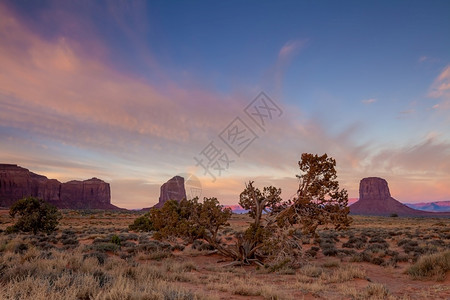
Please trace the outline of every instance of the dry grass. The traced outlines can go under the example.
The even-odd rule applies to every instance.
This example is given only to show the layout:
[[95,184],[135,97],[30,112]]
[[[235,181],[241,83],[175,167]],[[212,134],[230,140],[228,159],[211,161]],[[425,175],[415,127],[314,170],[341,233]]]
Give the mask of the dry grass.
[[[207,256],[205,251],[194,249],[180,240],[174,240],[170,243],[153,241],[150,233],[136,233],[128,231],[128,226],[139,214],[126,212],[81,212],[65,211],[58,233],[50,235],[7,235],[0,232],[0,299],[214,299],[300,299],[304,298],[345,299],[395,299],[450,298],[447,275],[450,244],[450,220],[367,217],[355,217],[351,230],[341,232],[320,228],[319,237],[302,236],[304,252],[315,253],[304,258],[300,270],[287,266],[278,269],[249,267],[224,268],[225,261],[219,256]],[[230,231],[241,231],[250,220],[247,216],[233,214]],[[6,211],[0,211],[0,230],[5,229],[11,222]],[[414,277],[423,280],[413,281],[406,271]]]
[[444,280],[447,273],[450,269],[450,250],[444,252],[427,255],[420,257],[417,262],[408,268],[407,273],[411,276],[416,279],[430,278],[434,278],[441,281]]

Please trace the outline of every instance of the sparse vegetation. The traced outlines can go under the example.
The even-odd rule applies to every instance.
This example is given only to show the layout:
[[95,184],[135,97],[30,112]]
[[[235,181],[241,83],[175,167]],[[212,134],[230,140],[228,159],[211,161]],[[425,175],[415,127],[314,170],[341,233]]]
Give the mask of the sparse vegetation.
[[55,231],[61,216],[56,207],[53,206],[40,199],[33,197],[28,197],[17,201],[10,207],[10,216],[14,218],[18,216],[16,223],[6,229],[8,233],[17,232],[31,232],[34,234],[41,232],[50,233]]
[[[340,190],[335,168],[337,162],[325,154],[321,156],[304,153],[298,163],[301,173],[298,177],[300,182],[297,195],[294,199],[283,201],[280,196],[281,190],[272,186],[264,187],[262,191],[253,185],[253,181],[248,182],[245,189],[240,195],[239,203],[244,209],[249,210],[249,214],[253,221],[243,232],[239,232],[234,235],[234,241],[231,245],[224,242],[222,234],[218,231],[228,225],[228,221],[231,216],[231,211],[220,206],[217,198],[204,198],[203,203],[198,202],[198,199],[177,201],[168,201],[159,209],[153,209],[147,214],[138,218],[130,225],[130,229],[142,231],[155,230],[153,237],[157,239],[183,238],[190,243],[200,239],[204,240],[221,254],[234,260],[233,264],[256,264],[262,266],[264,262],[272,263],[272,267],[288,262],[292,265],[299,265],[299,259],[302,255],[302,242],[297,231],[307,234],[315,234],[318,227],[322,225],[332,224],[336,230],[347,229],[352,220],[348,217],[349,210],[347,206],[348,198],[346,190]],[[322,251],[327,255],[335,255],[339,252],[334,247],[328,247]],[[229,237],[224,240],[233,241],[233,237]]]
[[427,278],[434,278],[437,280],[444,280],[445,276],[450,270],[450,250],[435,254],[425,255],[419,258],[418,261],[407,270],[407,273],[411,276],[416,279]]
[[[57,230],[51,234],[5,233],[0,234],[0,299],[30,299],[32,294],[34,299],[115,299],[130,298],[171,299],[219,299],[250,295],[263,299],[297,299],[313,297],[328,299],[407,299],[417,297],[428,299],[445,298],[449,290],[445,283],[438,281],[431,286],[429,280],[440,280],[441,275],[413,276],[403,272],[427,254],[405,253],[403,246],[412,242],[411,247],[432,248],[439,254],[449,251],[450,241],[447,237],[450,220],[419,219],[379,217],[356,217],[350,229],[340,232],[319,227],[315,235],[302,234],[298,231],[292,232],[300,241],[305,253],[316,253],[303,256],[298,269],[292,267],[288,260],[264,265],[268,267],[246,266],[239,268],[223,267],[230,263],[216,254],[211,254],[211,245],[203,239],[196,239],[192,245],[179,238],[162,241],[154,240],[151,232],[127,232],[128,225],[140,215],[134,212],[111,213],[107,215],[100,211],[77,214],[62,210],[63,216]],[[254,220],[247,215],[232,215],[222,233],[223,238],[231,235],[234,243],[234,233],[245,231]],[[324,256],[322,246],[333,244],[339,253],[335,256]],[[15,221],[4,211],[0,211],[4,223],[0,225],[0,229],[4,229]],[[403,280],[422,279],[401,289],[397,287],[399,278]],[[361,249],[343,247],[348,241],[352,244],[363,243]],[[364,255],[368,261],[354,261],[353,256]],[[375,245],[384,244],[383,240],[388,244],[388,248],[375,250]],[[383,284],[379,283],[375,274],[386,276]],[[343,250],[353,250],[353,254],[343,255]],[[374,264],[378,258],[385,260],[381,265]],[[113,242],[114,236],[120,239],[120,246]],[[439,221],[446,226],[435,225]]]

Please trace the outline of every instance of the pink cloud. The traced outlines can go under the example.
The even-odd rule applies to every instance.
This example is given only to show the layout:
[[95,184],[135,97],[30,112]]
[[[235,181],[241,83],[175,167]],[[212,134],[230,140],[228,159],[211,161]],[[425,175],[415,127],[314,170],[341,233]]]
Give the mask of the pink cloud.
[[361,101],[362,103],[367,104],[371,104],[377,102],[377,99],[373,98],[368,98],[370,99],[365,99]]
[[287,42],[286,42],[280,50],[278,55],[279,59],[284,60],[291,58],[294,55],[299,51],[306,45],[306,41],[304,40],[291,40]]
[[447,65],[434,81],[429,90],[428,97],[433,98],[437,98],[441,100],[439,103],[435,104],[432,108],[436,110],[446,110],[450,109],[450,65]]

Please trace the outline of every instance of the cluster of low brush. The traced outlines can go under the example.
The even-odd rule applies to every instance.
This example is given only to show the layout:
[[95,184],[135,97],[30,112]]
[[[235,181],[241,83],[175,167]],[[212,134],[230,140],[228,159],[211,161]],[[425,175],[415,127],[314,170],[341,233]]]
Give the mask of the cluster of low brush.
[[230,237],[225,237],[225,242],[218,233],[227,226],[232,213],[229,208],[223,208],[216,198],[204,198],[203,202],[199,202],[197,198],[191,200],[173,201],[168,201],[160,208],[153,209],[143,216],[136,219],[129,229],[140,231],[155,231],[153,238],[162,239],[177,237],[186,239],[190,243],[202,238],[213,247],[216,252],[233,259],[232,265],[243,265],[250,264],[265,265],[294,264],[299,263],[302,256],[300,234],[314,234],[319,226],[330,224],[337,230],[348,228],[352,220],[348,215],[348,195],[346,189],[340,189],[335,168],[337,162],[326,154],[320,156],[307,153],[303,153],[298,163],[301,173],[298,177],[299,181],[299,187],[296,198],[284,201],[281,197],[281,189],[272,186],[264,187],[262,191],[253,185],[253,181],[248,182],[245,189],[240,195],[240,205],[248,211],[253,220],[245,231],[237,233]]

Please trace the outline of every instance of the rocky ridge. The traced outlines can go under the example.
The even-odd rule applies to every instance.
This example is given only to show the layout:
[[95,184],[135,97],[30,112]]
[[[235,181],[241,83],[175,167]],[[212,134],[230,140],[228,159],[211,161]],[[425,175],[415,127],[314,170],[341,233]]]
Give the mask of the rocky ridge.
[[185,189],[184,178],[180,176],[175,176],[169,180],[161,186],[160,190],[160,194],[159,201],[156,205],[152,206],[155,208],[159,208],[163,206],[166,201],[171,200],[175,200],[179,202],[182,200],[187,198]]
[[388,184],[386,180],[378,177],[369,177],[361,180],[360,182],[359,195],[360,195],[359,200],[350,206],[350,211],[352,214],[369,215],[375,215],[388,216],[394,214],[401,216],[433,216],[437,217],[442,216],[449,216],[449,213],[436,213],[417,210],[409,207],[403,204],[392,197],[389,190]]
[[62,183],[55,179],[49,179],[45,176],[34,173],[25,168],[12,164],[0,164],[0,207],[8,207],[18,200],[30,196],[40,198],[54,205],[59,208],[76,209],[119,209],[111,203],[110,184],[97,178],[93,178],[82,181],[75,180],[64,183]]

